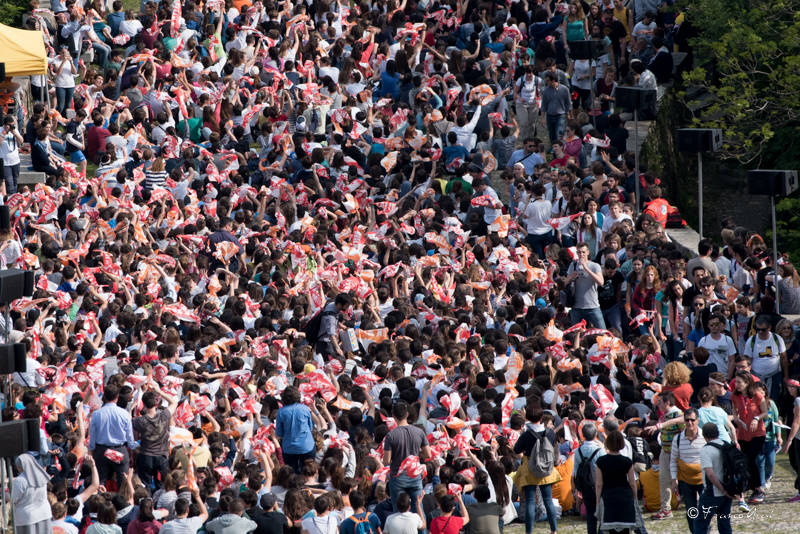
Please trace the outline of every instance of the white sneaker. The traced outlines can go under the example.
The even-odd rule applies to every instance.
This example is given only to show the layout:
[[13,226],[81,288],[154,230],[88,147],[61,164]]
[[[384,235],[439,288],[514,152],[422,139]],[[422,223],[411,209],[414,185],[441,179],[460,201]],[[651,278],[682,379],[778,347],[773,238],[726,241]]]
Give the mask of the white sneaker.
[[770,490],[771,486],[771,479],[770,479],[765,482],[764,487],[766,491]]

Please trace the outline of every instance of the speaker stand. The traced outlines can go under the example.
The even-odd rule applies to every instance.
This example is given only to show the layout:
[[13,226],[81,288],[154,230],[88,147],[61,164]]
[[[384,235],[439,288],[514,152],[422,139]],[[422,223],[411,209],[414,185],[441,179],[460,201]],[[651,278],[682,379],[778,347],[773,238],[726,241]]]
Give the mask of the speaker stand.
[[703,193],[702,152],[698,152],[698,208],[699,218],[698,227],[699,239],[702,240],[703,238]]
[[634,144],[635,166],[635,214],[638,216],[640,212],[640,186],[639,163],[639,154],[638,131],[638,101],[633,110],[634,116]]
[[773,267],[773,274],[775,290],[775,312],[780,314],[780,290],[778,276],[778,260],[777,237],[776,221],[775,194],[770,195],[772,223]]

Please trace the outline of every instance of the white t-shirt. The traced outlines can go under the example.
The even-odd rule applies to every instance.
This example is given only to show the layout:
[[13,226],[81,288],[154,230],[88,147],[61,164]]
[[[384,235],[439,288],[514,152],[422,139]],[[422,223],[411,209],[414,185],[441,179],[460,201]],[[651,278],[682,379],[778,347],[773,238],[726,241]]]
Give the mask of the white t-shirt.
[[390,514],[386,521],[384,532],[387,534],[418,534],[418,532],[424,528],[422,521],[418,514],[409,511],[407,512]]
[[[53,66],[53,71],[55,76],[54,81],[55,88],[75,88],[75,77],[77,71],[72,60],[63,60],[59,57],[49,59],[49,63]],[[58,73],[59,68],[61,68],[61,72]],[[63,61],[63,69],[61,67]]]
[[203,518],[196,516],[192,517],[182,518],[170,520],[162,526],[159,532],[165,534],[196,534],[197,532],[203,524]]
[[603,235],[610,231],[611,227],[615,224],[622,221],[622,220],[627,219],[632,220],[629,215],[622,213],[618,219],[613,218],[610,214],[605,216],[604,219],[602,229]]
[[714,363],[718,371],[727,375],[729,364],[729,358],[737,353],[734,341],[729,336],[722,334],[718,340],[713,339],[710,334],[703,337],[696,346],[705,348],[709,353],[708,364]]
[[743,354],[752,358],[752,372],[760,378],[768,377],[777,372],[780,368],[780,355],[786,351],[785,343],[780,336],[770,333],[766,340],[761,339],[757,333],[746,341],[742,351]]
[[552,211],[552,206],[550,202],[542,199],[538,199],[528,203],[523,214],[523,219],[526,224],[526,229],[529,234],[542,235],[552,231],[552,227],[548,224]]

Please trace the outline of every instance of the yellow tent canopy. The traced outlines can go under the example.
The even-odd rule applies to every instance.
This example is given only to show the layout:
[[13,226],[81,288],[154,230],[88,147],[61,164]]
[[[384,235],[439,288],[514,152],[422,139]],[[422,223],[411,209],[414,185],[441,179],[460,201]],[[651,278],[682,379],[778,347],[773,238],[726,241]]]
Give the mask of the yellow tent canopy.
[[41,31],[23,30],[0,24],[0,61],[5,63],[6,76],[24,76],[42,74],[46,74],[47,66],[47,56]]

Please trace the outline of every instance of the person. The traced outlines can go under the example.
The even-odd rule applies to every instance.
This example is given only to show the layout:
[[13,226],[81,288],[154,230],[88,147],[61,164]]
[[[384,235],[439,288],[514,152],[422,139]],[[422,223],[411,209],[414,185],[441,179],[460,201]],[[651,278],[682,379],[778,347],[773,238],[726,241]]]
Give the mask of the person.
[[782,453],[789,453],[794,460],[793,467],[796,473],[794,484],[795,494],[787,500],[790,502],[800,502],[800,444],[796,441],[800,439],[800,382],[795,378],[791,378],[787,380],[787,391],[792,401],[792,423],[790,429],[781,449]]
[[14,516],[14,534],[50,534],[51,528],[52,512],[48,501],[47,486],[50,481],[50,477],[31,454],[23,453],[14,460],[14,465],[19,473],[12,481],[11,503]]
[[736,439],[736,432],[734,427],[731,422],[732,416],[719,405],[719,399],[716,395],[714,390],[725,387],[722,381],[717,380],[708,387],[705,387],[699,390],[697,398],[699,403],[697,410],[698,414],[698,426],[702,426],[709,422],[715,423],[718,427],[719,438],[724,442],[737,444]]
[[9,195],[16,193],[20,170],[20,156],[19,149],[24,142],[23,136],[19,132],[17,126],[16,118],[8,114],[3,120],[3,135],[0,141],[0,157],[3,163],[4,185],[6,194]]
[[[735,377],[732,399],[734,410],[734,421],[737,432],[737,440],[743,453],[747,456],[750,479],[751,496],[749,500],[750,504],[761,504],[764,500],[764,489],[761,483],[758,470],[758,457],[762,454],[766,437],[765,420],[769,414],[769,406],[765,397],[756,387],[751,374],[745,371],[738,371]],[[740,499],[739,504],[740,509],[745,508],[743,499]]]
[[338,321],[339,315],[349,309],[352,305],[352,301],[348,294],[339,294],[332,302],[328,302],[321,311],[322,314],[319,335],[316,345],[316,349],[322,356],[325,359],[335,356],[344,357],[344,353],[341,348],[338,333]]
[[[592,423],[586,423],[581,430],[583,441],[574,453],[573,471],[572,475],[576,501],[580,498],[586,510],[586,518],[587,534],[597,534],[597,518],[595,514],[597,506],[597,497],[595,492],[594,477],[596,461],[601,456],[605,454],[604,446],[597,440],[597,427]],[[591,475],[586,484],[576,478],[583,463],[588,465],[588,471]]]
[[[470,516],[467,508],[460,493],[457,493],[455,498],[451,495],[447,494],[441,497],[439,505],[442,514],[433,519],[430,524],[430,534],[456,534],[470,523]],[[458,506],[461,516],[454,516],[456,506]]]
[[[719,276],[719,271],[711,256],[714,244],[711,239],[702,239],[698,244],[698,256],[691,258],[686,265],[686,272],[692,275],[691,281],[698,285],[699,279],[707,275],[711,276],[715,281]],[[696,267],[702,267],[705,271],[695,273]]]
[[559,83],[558,76],[551,72],[547,72],[545,76],[546,87],[542,89],[541,105],[540,110],[542,118],[542,124],[546,126],[551,144],[557,140],[562,138],[565,132],[566,122],[571,112],[571,100],[569,91],[567,87]]
[[397,512],[390,515],[386,518],[385,525],[383,531],[387,534],[417,534],[426,529],[426,518],[421,503],[424,493],[419,493],[417,497],[418,501],[416,514],[411,511],[411,498],[407,493],[401,492],[397,500]]
[[726,321],[723,316],[716,314],[710,317],[707,324],[710,332],[701,338],[697,344],[698,348],[704,348],[709,353],[708,363],[714,367],[711,372],[718,371],[726,374],[732,377],[734,364],[734,357],[737,353],[737,349],[734,341],[732,337],[724,333],[724,329]]
[[[671,391],[662,391],[658,398],[657,407],[661,415],[661,419],[655,426],[646,428],[649,433],[654,429],[660,430],[659,440],[661,448],[659,460],[659,479],[661,502],[660,510],[650,518],[657,520],[672,518],[671,504],[672,496],[670,472],[668,468],[671,457],[671,448],[674,437],[683,429],[683,417],[681,409],[677,407],[675,393]],[[673,366],[674,371],[679,377],[682,370],[681,367]],[[681,362],[672,362],[668,365],[677,364]],[[687,402],[690,395],[686,395]],[[688,369],[686,373],[688,379]]]
[[[134,437],[138,437],[140,444],[136,462],[137,474],[142,482],[147,486],[159,489],[168,472],[167,458],[169,454],[169,431],[170,423],[177,407],[177,399],[163,391],[156,383],[150,391],[145,392],[142,396],[142,403],[145,409],[142,415],[133,420]],[[168,403],[167,408],[159,410],[159,405],[162,398]]]
[[197,490],[192,490],[192,497],[199,510],[199,515],[189,516],[190,502],[183,498],[179,498],[175,503],[174,508],[175,518],[169,521],[165,522],[159,532],[159,534],[196,534],[208,518],[208,512],[206,507]]
[[397,500],[402,492],[408,493],[413,502],[417,502],[417,497],[422,491],[422,476],[417,473],[400,472],[400,466],[408,457],[416,457],[420,463],[431,457],[431,451],[424,431],[418,427],[408,424],[409,410],[409,404],[401,399],[392,406],[392,414],[397,426],[387,434],[384,440],[384,452],[383,463],[390,466],[389,491],[393,506],[393,510],[397,511]]
[[[339,530],[339,534],[360,534],[363,532],[373,534],[381,534],[381,523],[377,515],[367,511],[365,496],[358,490],[350,491],[349,498],[350,505],[353,510],[353,514],[342,521]],[[362,528],[356,528],[357,524],[367,520],[369,525],[366,529]]]
[[267,492],[262,494],[259,501],[259,505],[262,511],[261,516],[261,523],[256,532],[259,534],[282,534],[289,529],[289,524],[286,516],[279,508],[279,503],[277,498],[272,492]]
[[117,513],[113,503],[109,501],[103,501],[99,503],[96,519],[86,530],[86,534],[123,534],[122,528],[117,523]]
[[574,324],[584,319],[595,328],[605,329],[606,325],[601,311],[598,299],[598,287],[603,287],[604,281],[601,266],[589,260],[589,246],[585,243],[579,243],[576,247],[577,257],[568,268],[565,283],[573,285],[573,292],[575,296],[575,302],[570,314],[570,318]]
[[752,374],[756,376],[766,384],[771,397],[776,398],[780,396],[784,376],[788,376],[788,361],[786,355],[786,347],[783,338],[772,332],[772,324],[766,316],[757,316],[755,320],[756,333],[747,340],[741,350],[742,354],[752,359]]
[[529,137],[524,140],[522,148],[514,151],[509,158],[507,164],[507,168],[513,168],[520,163],[523,167],[525,175],[530,176],[534,174],[535,166],[545,163],[539,152],[537,139],[533,137]]
[[535,138],[542,90],[541,79],[535,74],[532,65],[528,65],[522,68],[523,74],[514,85],[514,97],[516,117],[521,131],[530,132]]
[[293,468],[296,473],[300,473],[305,460],[315,456],[315,445],[313,437],[314,425],[309,408],[301,402],[301,395],[298,389],[290,386],[284,390],[282,396],[283,406],[279,409],[275,423],[276,434],[281,440],[281,447],[285,463]]
[[121,390],[114,384],[107,384],[103,393],[103,406],[92,414],[89,433],[89,448],[91,452],[102,484],[114,474],[118,484],[122,483],[130,465],[130,455],[128,451],[136,448],[133,432],[132,418],[128,411],[118,406],[117,401]]
[[703,477],[704,488],[698,503],[697,517],[695,518],[693,534],[707,534],[712,519],[716,516],[717,522],[717,528],[720,534],[732,534],[730,511],[731,513],[732,496],[728,494],[722,484],[724,473],[723,461],[721,448],[724,444],[719,438],[717,425],[713,423],[706,423],[702,428],[702,434],[706,443],[701,450],[700,461]]
[[498,503],[488,502],[490,497],[490,491],[488,485],[478,485],[472,494],[477,502],[466,506],[470,520],[470,525],[469,529],[470,533],[479,534],[500,534],[500,529],[502,509]]
[[685,504],[689,531],[694,534],[694,519],[690,510],[697,509],[699,495],[702,493],[702,472],[700,464],[700,454],[705,443],[698,430],[699,412],[692,407],[684,412],[685,429],[674,438],[671,448],[669,469],[672,482],[671,491],[681,496],[681,501]]
[[229,497],[230,501],[228,506],[227,513],[223,513],[217,517],[207,522],[204,527],[208,534],[229,534],[240,533],[244,534],[252,532],[258,527],[257,523],[248,517],[243,517],[243,513],[245,508],[242,499]]
[[620,454],[625,445],[625,439],[621,431],[617,430],[607,435],[604,443],[606,454],[597,458],[595,472],[595,493],[598,497],[597,514],[598,523],[600,531],[613,530],[617,531],[636,528],[640,526],[637,522],[636,505],[636,483],[631,459]]
[[757,456],[756,460],[759,476],[759,481],[764,489],[765,493],[771,489],[771,480],[773,475],[776,455],[777,451],[782,447],[782,433],[780,429],[777,425],[780,424],[778,408],[773,399],[769,397],[766,386],[763,382],[759,382],[754,385],[761,393],[767,401],[769,406],[767,418],[765,420],[765,428],[766,432],[764,445],[761,454]]
[[526,241],[530,246],[532,250],[540,259],[544,257],[544,251],[553,239],[553,228],[549,225],[552,209],[552,205],[550,201],[544,199],[545,188],[542,184],[537,183],[532,186],[530,199],[521,214],[520,222],[525,225],[527,233]]
[[161,528],[161,522],[155,519],[153,507],[153,500],[148,497],[143,497],[138,504],[138,510],[137,517],[128,526],[125,534],[158,534]]
[[558,448],[554,431],[543,424],[544,412],[538,406],[527,405],[525,410],[527,422],[525,430],[514,445],[514,453],[523,456],[522,463],[517,472],[515,482],[518,488],[524,493],[525,501],[525,534],[531,534],[533,530],[536,508],[536,501],[537,489],[543,501],[551,533],[555,533],[557,529],[557,518],[552,496],[552,486],[561,479],[560,475],[554,467],[557,462],[553,460],[553,467],[550,473],[540,477],[533,474],[528,465],[529,459],[538,440],[549,440],[554,450],[554,455],[558,455]]

